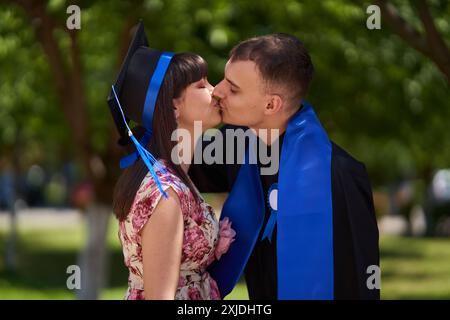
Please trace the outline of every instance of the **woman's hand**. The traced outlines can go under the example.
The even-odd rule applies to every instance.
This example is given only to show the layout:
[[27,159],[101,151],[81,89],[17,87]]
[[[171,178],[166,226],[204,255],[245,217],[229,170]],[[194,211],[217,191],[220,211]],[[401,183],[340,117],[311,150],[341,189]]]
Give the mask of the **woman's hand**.
[[178,196],[170,187],[167,191],[168,199],[162,197],[141,232],[143,264],[144,292],[146,299],[165,300],[169,300],[174,299],[179,280],[179,276],[181,259],[184,227],[182,214]]
[[236,233],[231,227],[231,222],[230,222],[228,217],[223,218],[219,223],[219,240],[216,247],[215,252],[216,259],[219,260],[222,255],[227,252],[231,244],[234,240]]

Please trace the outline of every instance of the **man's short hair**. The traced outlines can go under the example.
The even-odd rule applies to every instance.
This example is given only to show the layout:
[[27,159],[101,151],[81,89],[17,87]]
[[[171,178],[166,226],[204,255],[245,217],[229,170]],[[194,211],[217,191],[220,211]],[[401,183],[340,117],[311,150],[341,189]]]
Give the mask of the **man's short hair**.
[[[266,89],[275,93],[283,95],[291,103],[299,103],[302,98],[306,96],[314,72],[314,68],[309,53],[300,40],[294,36],[282,33],[277,33],[273,34],[254,37],[241,42],[234,47],[230,52],[230,62],[251,60],[255,63],[266,85]],[[282,90],[282,92],[273,92],[273,90]]]

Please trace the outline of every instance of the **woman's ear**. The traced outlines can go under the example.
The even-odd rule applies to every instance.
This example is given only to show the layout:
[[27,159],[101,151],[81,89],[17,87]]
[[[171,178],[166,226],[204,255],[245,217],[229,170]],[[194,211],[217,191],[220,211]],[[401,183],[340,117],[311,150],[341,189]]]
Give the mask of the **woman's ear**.
[[173,100],[174,112],[176,120],[178,120],[179,116],[180,116],[180,110],[182,106],[182,101],[183,101],[182,97],[178,98],[174,98]]

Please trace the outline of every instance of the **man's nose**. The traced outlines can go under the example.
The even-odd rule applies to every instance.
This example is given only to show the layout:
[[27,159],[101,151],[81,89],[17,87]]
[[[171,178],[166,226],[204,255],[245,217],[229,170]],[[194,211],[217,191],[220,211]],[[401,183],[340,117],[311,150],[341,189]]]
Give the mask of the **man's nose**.
[[224,92],[222,89],[223,81],[223,79],[221,82],[216,85],[212,93],[212,96],[216,99],[220,100],[224,98],[225,97]]
[[213,90],[214,92],[215,87],[208,83],[208,87],[207,87],[209,92],[210,92],[211,95],[213,95]]

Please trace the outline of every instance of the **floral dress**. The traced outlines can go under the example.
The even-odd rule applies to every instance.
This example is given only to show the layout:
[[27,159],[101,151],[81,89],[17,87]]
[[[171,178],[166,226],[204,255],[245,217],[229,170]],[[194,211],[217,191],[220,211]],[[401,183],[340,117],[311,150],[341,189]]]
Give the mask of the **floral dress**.
[[[217,284],[205,268],[227,251],[229,246],[234,240],[235,233],[227,217],[218,223],[211,206],[207,204],[200,195],[201,203],[195,202],[193,194],[187,186],[166,166],[168,173],[164,175],[157,173],[164,191],[171,187],[179,197],[184,224],[184,231],[179,281],[175,296],[176,300],[216,300],[221,299]],[[143,180],[137,192],[129,213],[126,219],[119,222],[119,237],[123,250],[125,264],[129,270],[128,287],[125,298],[131,300],[144,299],[143,266],[141,239],[140,232],[150,217],[162,196],[149,172]]]

